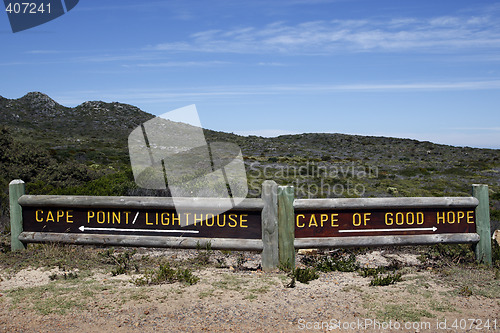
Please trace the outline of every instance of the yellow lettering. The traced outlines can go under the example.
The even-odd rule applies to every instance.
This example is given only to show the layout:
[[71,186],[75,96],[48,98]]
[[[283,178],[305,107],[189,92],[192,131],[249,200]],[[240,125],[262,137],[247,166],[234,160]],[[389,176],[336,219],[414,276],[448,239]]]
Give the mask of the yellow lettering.
[[457,214],[457,223],[460,223],[461,219],[463,219],[465,216],[465,212],[461,211],[458,211]]
[[423,224],[424,222],[424,213],[422,212],[417,212],[417,224]]
[[[413,212],[407,212],[406,215],[406,222],[409,226],[410,225],[414,224],[415,217]],[[410,218],[411,216],[411,220]]]
[[300,218],[305,219],[305,215],[301,214],[298,214],[296,218],[296,224],[298,228],[302,228],[306,226],[305,225],[304,223],[300,224]]
[[353,216],[353,225],[356,226],[360,226],[361,224],[361,214],[359,213],[355,213]]
[[149,222],[149,213],[146,212],[145,215],[146,225],[153,225],[153,223]]
[[87,214],[87,219],[89,224],[91,222],[89,221],[95,217],[95,215],[94,211],[88,211]]
[[176,222],[177,222],[177,223],[180,227],[180,217],[174,213],[173,212],[172,219],[172,226],[174,226]]
[[321,214],[320,217],[320,224],[322,228],[324,224],[324,222],[328,221],[328,214]]
[[455,213],[451,211],[450,210],[447,214],[448,223],[452,224],[455,223]]
[[97,223],[102,224],[105,222],[105,212],[103,211],[98,211],[97,214]]
[[219,227],[223,227],[225,226],[226,216],[224,213],[222,216],[222,222],[221,219],[221,215],[218,215],[217,218],[217,224]]
[[424,212],[394,212],[396,213],[390,212],[386,212],[385,215],[385,225],[393,225],[394,223],[398,225],[404,225],[423,224],[424,222]]
[[36,210],[35,217],[37,222],[43,222],[43,218],[39,218],[39,214],[38,216],[39,213],[43,214],[43,210]]
[[[206,219],[205,224],[206,222],[206,226],[212,227],[214,224],[215,223],[214,218],[214,214],[207,214],[205,218]],[[211,215],[210,219],[209,216],[209,215]]]
[[164,212],[164,213],[161,214],[161,224],[164,225],[169,225],[170,221],[169,217],[169,213]]
[[[237,217],[237,215],[235,214],[230,214],[229,217],[230,222],[228,223],[229,227],[235,227],[239,224],[238,223],[235,217]],[[232,220],[234,223],[233,225],[231,222]]]
[[55,222],[53,215],[54,214],[50,211],[48,211],[46,219],[47,222],[52,221],[50,222]]
[[364,221],[363,221],[365,226],[366,226],[368,221],[370,221],[370,219],[371,213],[364,213],[363,216]]
[[65,213],[64,215],[64,211],[60,210],[57,210],[56,215],[56,221],[59,222],[60,222],[60,220],[63,216],[64,218]]
[[318,226],[316,219],[315,214],[311,214],[311,216],[308,227],[311,227],[313,224],[315,227],[319,227]]
[[363,217],[360,213],[355,213],[353,216],[353,225],[356,226],[360,226],[363,221],[363,225],[366,226],[366,224],[370,219],[370,217],[371,213],[363,213]]
[[203,213],[202,215],[201,213],[199,218],[197,218],[197,214],[195,212],[194,217],[194,225],[197,226],[197,223],[200,222],[200,225],[203,226]]
[[121,217],[120,213],[114,212],[112,212],[112,218],[113,216],[112,222],[114,225],[115,221],[119,224],[121,223]]
[[385,221],[386,225],[392,225],[393,223],[393,213],[390,212],[385,214]]
[[331,227],[339,227],[339,225],[334,223],[338,222],[338,218],[337,218],[339,214],[337,213],[332,213],[331,216]]
[[125,215],[126,220],[125,218],[125,224],[128,224],[129,222],[129,214],[132,212],[127,211],[122,213],[126,214]]
[[474,211],[467,211],[467,223],[473,224],[474,223],[473,218]]
[[69,210],[67,211],[66,212],[66,222],[69,223],[73,223],[73,219],[72,221],[73,215],[70,214],[70,212],[73,212],[73,210]]
[[442,215],[440,215],[440,212],[437,212],[437,224],[444,223],[445,223],[445,212],[442,212]]
[[403,213],[399,212],[397,213],[396,214],[396,223],[397,225],[401,225],[404,224],[404,217]]
[[242,218],[245,216],[246,217],[249,215],[247,214],[241,214],[240,217],[240,226],[241,228],[245,228],[249,227],[245,224],[243,224],[247,222],[247,219]]

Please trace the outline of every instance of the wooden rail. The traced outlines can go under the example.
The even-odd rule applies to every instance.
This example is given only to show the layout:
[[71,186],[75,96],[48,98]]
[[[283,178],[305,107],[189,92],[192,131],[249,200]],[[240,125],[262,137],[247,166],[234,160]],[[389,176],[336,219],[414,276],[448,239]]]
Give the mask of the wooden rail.
[[[47,242],[59,242],[77,244],[97,244],[101,245],[182,248],[186,249],[210,246],[214,249],[225,249],[251,251],[262,251],[262,266],[264,270],[272,270],[281,265],[293,268],[295,264],[295,250],[303,248],[321,248],[435,244],[444,243],[476,243],[476,259],[491,265],[491,250],[488,187],[484,185],[473,185],[473,197],[357,198],[317,199],[294,199],[294,189],[290,186],[279,186],[273,181],[265,181],[262,186],[262,198],[246,199],[225,213],[215,214],[210,211],[220,211],[221,200],[213,198],[175,198],[155,197],[117,197],[30,195],[24,195],[24,182],[15,179],[9,184],[10,196],[12,250],[23,250],[26,243]],[[186,216],[181,217],[175,208],[182,208]]]

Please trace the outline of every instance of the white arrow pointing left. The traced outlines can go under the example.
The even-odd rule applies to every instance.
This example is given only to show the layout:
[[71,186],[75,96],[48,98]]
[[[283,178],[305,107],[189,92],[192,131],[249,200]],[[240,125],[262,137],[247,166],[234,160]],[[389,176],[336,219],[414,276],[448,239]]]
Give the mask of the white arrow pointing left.
[[90,231],[113,231],[118,232],[116,231],[123,232],[144,232],[163,233],[199,233],[199,231],[197,230],[169,230],[147,229],[137,229],[115,228],[97,228],[81,226],[78,229],[83,232],[87,230]]

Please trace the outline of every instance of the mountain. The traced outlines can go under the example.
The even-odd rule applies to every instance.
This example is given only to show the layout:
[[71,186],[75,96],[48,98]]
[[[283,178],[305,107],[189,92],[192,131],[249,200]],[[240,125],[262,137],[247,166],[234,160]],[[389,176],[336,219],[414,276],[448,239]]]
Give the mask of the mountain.
[[[63,158],[76,157],[81,161],[89,160],[98,163],[108,164],[115,160],[128,163],[127,138],[131,131],[142,123],[154,117],[134,106],[115,102],[89,101],[72,108],[63,106],[41,92],[31,92],[17,99],[0,98],[0,124],[6,126],[19,141],[37,142],[49,149],[56,155]],[[448,146],[407,139],[340,134],[308,133],[267,138],[255,136],[246,137],[224,132],[205,130],[207,141],[230,141],[239,145],[246,159],[265,164],[270,160],[269,165],[277,167],[296,160],[324,161],[351,161],[392,166],[396,170],[405,170],[409,164],[416,168],[444,169],[465,167],[475,170],[480,169],[486,165],[491,166],[500,162],[500,150]]]
[[60,159],[75,158],[81,161],[91,161],[101,164],[107,164],[116,159],[126,163],[128,159],[127,152],[127,138],[130,132],[142,123],[154,117],[134,106],[115,102],[89,101],[72,108],[63,106],[41,92],[31,92],[20,98],[16,99],[0,98],[0,124],[8,128],[16,139],[22,142],[34,142],[49,149]]
[[[264,179],[272,179],[283,185],[287,184],[295,186],[296,198],[410,196],[470,196],[471,185],[475,183],[489,184],[493,221],[500,221],[500,150],[448,146],[408,139],[338,134],[308,133],[267,138],[255,136],[243,136],[204,129],[207,142],[222,141],[233,142],[241,147],[247,172],[250,197],[260,197],[260,185]],[[61,105],[43,93],[31,92],[18,99],[0,98],[0,184],[6,191],[0,191],[0,225],[4,223],[8,206],[7,185],[10,180],[20,178],[28,182],[27,189],[33,194],[140,195],[163,195],[138,189],[131,174],[128,153],[128,136],[133,129],[155,116],[130,105],[115,102],[89,101],[72,108]]]
[[[69,149],[80,149],[84,147],[99,148],[105,146],[117,149],[126,149],[128,135],[133,129],[155,116],[131,105],[115,102],[89,101],[72,108],[63,106],[41,92],[31,92],[18,99],[7,99],[0,96],[0,124],[12,129],[13,135],[20,140],[36,141],[52,149],[60,150]],[[451,154],[455,155],[453,160],[460,160],[463,156],[471,160],[471,155],[481,160],[487,158],[491,155],[499,156],[500,151],[449,146],[407,139],[340,134],[308,133],[293,135],[284,135],[274,138],[267,138],[255,136],[246,137],[233,134],[209,130],[204,130],[208,141],[230,141],[239,144],[246,156],[284,157],[289,155],[328,160],[370,160],[374,161],[391,159],[402,160],[426,159],[441,160]]]
[[119,103],[107,103],[99,101],[93,101],[85,102],[73,108],[62,106],[45,94],[38,92],[31,92],[18,99],[0,99],[0,123],[16,130],[31,131],[37,136],[42,132],[55,134],[59,137],[71,137],[75,138],[96,137],[115,139],[127,136],[131,130],[143,122],[155,116],[142,111],[138,108],[130,105]]
[[[205,130],[207,141],[229,141],[238,144],[241,148],[248,166],[252,163],[261,167],[277,169],[302,163],[311,162],[319,165],[337,163],[354,163],[375,166],[381,171],[389,173],[397,173],[399,177],[410,177],[425,176],[429,178],[437,172],[456,176],[475,175],[480,171],[484,174],[494,176],[494,186],[500,185],[500,150],[455,147],[407,139],[340,134],[308,133],[267,138],[255,136],[246,137],[224,132]],[[134,106],[115,102],[89,101],[72,108],[63,106],[41,92],[31,92],[17,99],[0,98],[0,124],[8,128],[14,137],[21,142],[34,142],[50,150],[52,154],[61,159],[73,158],[81,162],[102,164],[106,165],[115,162],[128,164],[127,138],[131,131],[142,123],[154,117]]]

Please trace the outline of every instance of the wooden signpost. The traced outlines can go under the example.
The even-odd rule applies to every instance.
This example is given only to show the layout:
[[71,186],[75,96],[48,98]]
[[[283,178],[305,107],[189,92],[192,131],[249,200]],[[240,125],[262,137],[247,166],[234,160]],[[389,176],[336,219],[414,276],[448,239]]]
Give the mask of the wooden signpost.
[[[295,211],[295,238],[328,238],[332,237],[341,238],[363,236],[371,239],[396,235],[403,236],[431,235],[440,234],[472,234],[476,233],[475,214],[475,207],[479,204],[476,198],[446,197],[444,198],[384,198],[296,200],[294,205]],[[406,237],[410,243],[412,237]]]
[[[251,211],[251,200],[239,208],[218,215],[210,212],[209,207],[205,210],[198,207],[196,211],[179,216],[175,209],[171,207],[172,201],[168,198],[128,198],[126,207],[113,203],[114,200],[119,200],[123,198],[105,198],[99,197],[93,198],[93,204],[73,206],[70,201],[80,201],[80,197],[68,197],[64,199],[47,197],[42,198],[35,196],[23,196],[20,201],[23,209],[24,232],[39,232],[89,234],[161,235],[168,235],[182,237],[230,238],[255,239],[261,239],[261,218],[258,205]],[[158,203],[162,208],[156,207]]]
[[[279,264],[294,267],[295,249],[304,248],[431,244],[444,243],[476,243],[476,259],[491,264],[491,252],[488,190],[486,185],[473,185],[474,197],[384,198],[294,199],[294,189],[290,186],[277,186],[274,181],[264,181],[261,198],[247,199],[232,209],[221,214],[216,214],[220,200],[211,198],[192,198],[176,199],[176,207],[172,198],[132,197],[49,196],[24,195],[24,182],[14,180],[10,185],[12,245],[12,250],[22,249],[27,242],[63,242],[77,244],[101,244],[105,245],[186,248],[205,247],[209,242],[213,249],[257,250],[262,252],[262,265],[265,270],[276,268]],[[179,204],[185,207],[181,216],[175,211]]]
[[308,201],[304,200],[296,200],[295,207],[295,248],[372,246],[395,245],[415,245],[445,243],[474,243],[479,242],[480,238],[476,232],[475,208],[478,204],[477,198],[389,198],[381,199],[377,198],[361,199],[328,199]]
[[36,196],[24,195],[18,200],[22,208],[23,231],[19,237],[20,241],[40,241],[53,240],[63,237],[77,244],[96,244],[169,247],[182,247],[186,248],[198,246],[210,238],[213,248],[230,248],[235,244],[245,250],[262,250],[261,214],[264,202],[260,199],[246,199],[238,207],[218,215],[212,212],[217,205],[217,199],[201,198],[187,198],[182,202],[188,207],[192,207],[191,212],[178,216],[172,198],[138,197],[97,197],[75,196]]

